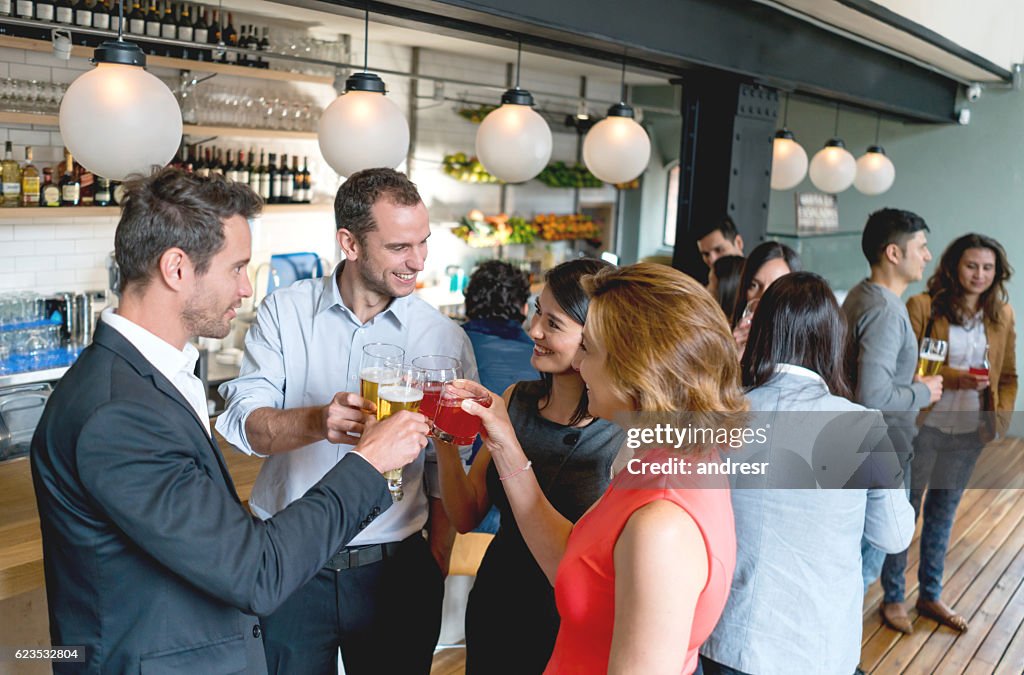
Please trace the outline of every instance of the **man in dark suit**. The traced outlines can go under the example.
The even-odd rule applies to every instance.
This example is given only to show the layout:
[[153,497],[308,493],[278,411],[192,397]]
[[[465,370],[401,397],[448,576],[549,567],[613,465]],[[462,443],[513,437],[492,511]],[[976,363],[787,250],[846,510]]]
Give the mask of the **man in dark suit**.
[[[329,558],[392,504],[382,471],[400,467],[416,458],[426,443],[427,422],[422,415],[402,412],[378,424],[358,410],[349,410],[361,442],[302,497],[265,522],[252,517],[241,504],[209,426],[204,388],[193,372],[197,351],[188,342],[195,336],[224,337],[242,299],[252,294],[246,271],[251,242],[247,219],[258,213],[262,203],[248,188],[216,178],[202,179],[169,168],[129,186],[115,238],[115,256],[122,274],[121,302],[116,312],[105,311],[92,343],[55,388],[32,443],[32,470],[41,523],[52,643],[59,646],[84,646],[86,672],[257,673],[266,670],[258,615],[268,614],[317,573]],[[56,671],[83,669],[77,664],[55,664]]]

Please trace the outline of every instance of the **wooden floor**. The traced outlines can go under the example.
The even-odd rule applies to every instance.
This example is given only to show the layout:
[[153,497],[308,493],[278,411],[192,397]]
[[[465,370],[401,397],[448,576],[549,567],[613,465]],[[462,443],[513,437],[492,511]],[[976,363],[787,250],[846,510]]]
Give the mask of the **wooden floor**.
[[[955,521],[945,567],[943,599],[970,622],[970,629],[963,635],[918,615],[911,609],[915,632],[907,637],[882,625],[878,611],[882,591],[876,582],[865,598],[863,629],[862,667],[870,674],[918,674],[1019,675],[1024,672],[1024,489],[1019,488],[1024,472],[1024,441],[1016,439],[1002,443],[995,454],[987,449],[974,474],[972,485],[1014,485],[1014,488],[992,489],[972,488],[965,492]],[[464,671],[464,649],[449,649],[436,653],[431,675],[461,675]],[[910,608],[917,601],[920,522],[908,554],[907,599]]]

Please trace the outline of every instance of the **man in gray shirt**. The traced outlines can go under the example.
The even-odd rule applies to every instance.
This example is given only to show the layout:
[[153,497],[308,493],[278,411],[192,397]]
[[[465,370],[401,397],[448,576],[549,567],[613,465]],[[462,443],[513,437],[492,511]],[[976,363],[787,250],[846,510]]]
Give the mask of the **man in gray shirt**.
[[[926,238],[927,226],[921,217],[908,211],[887,208],[874,212],[868,219],[862,238],[862,249],[870,265],[870,276],[852,288],[843,305],[851,333],[850,368],[857,403],[883,411],[893,445],[900,458],[905,480],[909,486],[909,469],[917,412],[941,398],[942,376],[922,377],[916,374],[918,343],[901,297],[911,282],[921,281],[927,263],[931,260]],[[865,541],[862,545],[862,566],[865,588],[879,576],[886,555]],[[888,607],[882,606],[883,615]]]

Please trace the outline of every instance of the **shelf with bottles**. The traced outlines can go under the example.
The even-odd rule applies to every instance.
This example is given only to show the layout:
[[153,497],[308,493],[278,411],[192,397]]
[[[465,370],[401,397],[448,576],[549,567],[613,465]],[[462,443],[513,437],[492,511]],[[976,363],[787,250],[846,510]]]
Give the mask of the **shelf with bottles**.
[[[62,207],[52,208],[26,207],[0,208],[0,222],[9,221],[21,221],[28,222],[42,219],[51,220],[69,220],[73,218],[98,217],[106,217],[115,218],[120,216],[120,206],[89,207],[79,206],[77,207]],[[263,214],[294,213],[327,213],[333,211],[333,205],[327,202],[316,203],[266,204],[263,209]]]
[[[183,134],[187,136],[205,137],[222,136],[244,138],[258,138],[304,140],[317,140],[317,134],[313,132],[222,126],[194,125],[183,125]],[[57,127],[59,123],[59,116],[55,115],[0,111],[0,126],[7,124],[29,124],[40,126]]]
[[[243,26],[240,35],[229,20],[224,41],[231,50],[223,50],[221,60],[215,52],[219,51],[216,37],[223,34],[218,26],[206,25],[206,17],[215,15],[222,10],[193,3],[162,2],[146,2],[150,12],[132,6],[140,3],[125,2],[125,38],[140,45],[147,54],[149,66],[225,74],[258,79],[333,84],[334,74],[316,74],[270,69],[268,59],[276,59],[326,68],[328,62],[344,60],[333,57],[328,61],[272,51],[266,25],[259,36],[256,25]],[[74,43],[71,56],[91,59],[93,48],[105,39],[116,38],[117,1],[93,2],[89,0],[10,0],[10,15],[0,14],[0,26],[7,34],[0,34],[0,47],[52,53],[53,47],[50,31],[56,27],[71,30]],[[180,58],[182,54],[195,54],[198,58]],[[131,18],[137,8],[144,16]],[[95,11],[99,5],[108,9],[105,13]],[[62,18],[67,20],[57,20],[58,8]],[[142,33],[131,31],[134,25]],[[159,5],[163,11],[155,9]]]

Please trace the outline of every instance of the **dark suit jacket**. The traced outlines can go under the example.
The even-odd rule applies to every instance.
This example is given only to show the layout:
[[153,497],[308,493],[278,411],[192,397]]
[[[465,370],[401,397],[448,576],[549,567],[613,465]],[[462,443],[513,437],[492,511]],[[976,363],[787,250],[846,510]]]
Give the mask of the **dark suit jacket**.
[[[94,340],[57,386],[43,414],[32,443],[32,471],[41,524],[52,645],[85,645],[87,672],[134,673],[260,673],[266,668],[256,615],[267,615],[316,574],[329,558],[391,503],[385,479],[358,455],[347,455],[308,493],[266,522],[254,518],[241,504],[217,446],[180,393],[118,332],[101,322]],[[55,670],[81,672],[81,664],[55,664]]]

